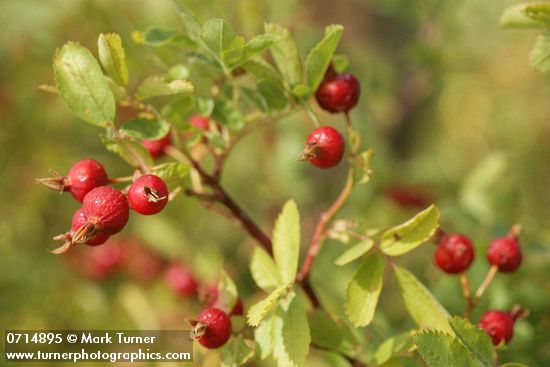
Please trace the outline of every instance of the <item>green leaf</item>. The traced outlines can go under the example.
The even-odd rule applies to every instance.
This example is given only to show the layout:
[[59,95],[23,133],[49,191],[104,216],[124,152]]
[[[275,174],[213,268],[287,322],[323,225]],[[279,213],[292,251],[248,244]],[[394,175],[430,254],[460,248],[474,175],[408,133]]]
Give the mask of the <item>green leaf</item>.
[[422,328],[431,328],[447,332],[452,334],[452,330],[449,325],[448,321],[449,315],[445,309],[422,283],[420,283],[414,275],[407,270],[398,266],[394,266],[394,269],[400,294],[404,302],[408,312],[414,321]]
[[436,206],[432,205],[416,215],[406,222],[390,229],[383,233],[380,247],[383,253],[390,256],[397,256],[402,255],[414,249],[431,238],[435,233],[439,225],[439,219],[440,215]]
[[485,366],[490,367],[494,365],[493,345],[490,338],[485,331],[482,330],[465,319],[455,316],[448,322],[455,333],[455,334],[469,350],[473,355],[477,359],[485,365]]
[[279,271],[273,260],[266,251],[258,247],[254,247],[250,265],[250,271],[254,280],[258,286],[265,291],[270,292],[283,285]]
[[293,95],[301,99],[306,99],[310,97],[313,92],[311,88],[304,84],[298,84],[292,88],[292,91]]
[[73,42],[69,42],[56,51],[53,63],[57,89],[71,110],[75,115],[89,123],[102,127],[106,127],[114,121],[115,113],[115,102],[113,94],[105,77],[98,63],[89,50],[78,44]]
[[280,40],[279,36],[271,34],[262,34],[254,37],[248,41],[244,47],[242,60],[239,60],[239,64],[245,62],[250,59],[272,46]]
[[340,266],[345,265],[357,259],[368,252],[375,244],[374,240],[370,239],[366,239],[357,243],[351,247],[347,250],[335,260],[335,264]]
[[425,331],[417,334],[414,338],[416,344],[419,352],[423,358],[430,367],[469,367],[474,366],[474,361],[467,349],[456,339],[451,335],[437,331]]
[[177,7],[180,14],[181,19],[184,24],[184,27],[189,38],[194,41],[199,41],[200,37],[201,27],[199,23],[191,12],[187,7],[187,6],[183,4],[181,0],[176,0],[175,3]]
[[330,25],[325,28],[325,33],[324,37],[309,53],[306,60],[306,73],[308,86],[314,91],[316,90],[321,82],[330,63],[340,40],[344,29],[343,25]]
[[381,365],[387,362],[391,359],[411,350],[414,349],[413,338],[413,332],[406,332],[390,338],[386,339],[376,350],[374,354],[374,360],[376,363],[376,365]]
[[265,33],[277,36],[281,39],[271,49],[272,56],[286,83],[291,87],[302,82],[302,66],[297,46],[296,46],[295,42],[287,29],[279,25],[271,23],[267,23],[264,25]]
[[169,102],[164,105],[161,111],[161,115],[175,128],[180,131],[188,131],[190,127],[189,122],[186,117],[195,111],[195,100],[192,95],[182,95],[171,99]]
[[121,126],[120,131],[123,135],[129,136],[138,140],[152,140],[159,139],[167,135],[170,130],[170,125],[165,121],[161,120],[141,118],[137,118],[126,122]]
[[528,15],[527,8],[531,5],[528,3],[524,3],[522,4],[518,4],[508,7],[503,13],[500,19],[500,25],[505,28],[539,28],[544,26],[544,22],[542,22]]
[[270,317],[261,321],[258,327],[254,329],[254,338],[260,351],[260,357],[262,360],[265,359],[272,354],[273,350],[274,340],[274,317]]
[[346,71],[349,65],[350,61],[348,56],[341,54],[335,54],[332,59],[333,66],[336,72],[338,73],[342,73]]
[[305,367],[352,367],[352,365],[348,359],[340,354],[335,352],[322,350],[316,350],[311,352],[313,353],[307,358],[306,362]]
[[221,122],[227,126],[231,130],[235,131],[239,130],[243,128],[245,124],[244,117],[241,110],[230,101],[216,101],[214,108],[213,115],[216,120]]
[[535,45],[531,53],[530,58],[530,63],[532,67],[541,72],[545,72],[550,71],[550,32],[545,32],[547,33],[542,34],[537,37]]
[[196,103],[198,111],[202,116],[207,117],[211,116],[214,110],[215,106],[215,101],[213,100],[214,99],[197,96],[196,99]]
[[260,322],[267,314],[276,303],[280,297],[284,294],[287,289],[287,286],[281,286],[273,291],[265,298],[251,307],[250,308],[247,314],[247,321],[249,325],[254,326],[258,326]]
[[204,23],[201,29],[201,38],[210,54],[218,60],[223,67],[228,67],[237,63],[243,56],[245,42],[243,38],[236,35],[227,22],[221,19],[212,19]]
[[110,134],[100,136],[102,141],[107,150],[118,155],[134,168],[148,167],[153,165],[153,161],[148,151],[139,143],[127,138],[112,137]]
[[266,101],[270,110],[282,110],[288,105],[289,101],[287,96],[285,93],[284,87],[280,81],[275,79],[264,79],[258,81],[258,90],[262,95]]
[[352,355],[357,352],[358,341],[353,332],[346,324],[338,323],[333,320],[323,312],[319,310],[316,310],[309,314],[309,322],[311,333],[312,343],[319,346],[332,350],[336,350],[347,355]]
[[300,245],[300,219],[298,209],[295,202],[289,199],[284,206],[282,211],[276,221],[273,234],[273,251],[275,262],[279,270],[283,283],[288,284],[294,284],[298,266]]
[[345,311],[348,318],[355,327],[367,326],[372,322],[382,287],[383,279],[384,262],[381,256],[377,254],[373,254],[367,258],[359,268],[348,285],[346,293],[345,306]]
[[182,162],[168,162],[156,166],[153,168],[152,173],[162,178],[165,182],[167,186],[171,189],[182,185],[184,179],[190,171],[190,165]]
[[270,80],[277,80],[281,77],[276,70],[268,63],[262,59],[257,58],[254,60],[249,60],[241,66],[249,73],[253,75],[258,79],[263,80],[265,79]]
[[186,93],[190,93],[194,91],[193,85],[189,81],[177,79],[175,80],[169,81],[163,76],[152,76],[145,79],[138,88],[136,94],[136,98],[140,100],[145,100],[153,97],[171,95]]
[[225,312],[229,314],[234,307],[237,301],[238,297],[238,293],[237,288],[234,282],[228,274],[222,269],[217,287],[218,291],[217,303],[220,309]]
[[299,297],[293,295],[287,302],[283,302],[277,309],[274,315],[274,342],[273,355],[277,361],[279,367],[299,367],[304,365],[306,357],[309,353],[309,348],[311,340],[310,332],[305,309]]
[[230,338],[229,342],[222,348],[221,352],[222,362],[221,366],[226,367],[237,367],[242,365],[246,363],[254,357],[255,351],[254,341],[243,339],[241,335]]
[[[363,184],[367,183],[370,179],[372,172],[370,168],[370,164],[372,159],[374,155],[374,152],[371,148],[355,156],[353,164],[353,179],[354,185]],[[356,136],[359,140],[356,145],[357,150],[361,144],[360,140],[360,136],[355,134],[350,134],[350,147],[353,143]]]
[[109,76],[119,85],[124,86],[128,84],[128,71],[126,63],[125,51],[122,45],[122,41],[119,35],[115,33],[108,34],[100,34],[98,41],[98,53],[101,64]]
[[135,43],[157,48],[168,46],[173,46],[188,47],[196,45],[188,36],[180,33],[174,29],[159,27],[153,27],[143,32],[138,31],[132,32],[132,38]]

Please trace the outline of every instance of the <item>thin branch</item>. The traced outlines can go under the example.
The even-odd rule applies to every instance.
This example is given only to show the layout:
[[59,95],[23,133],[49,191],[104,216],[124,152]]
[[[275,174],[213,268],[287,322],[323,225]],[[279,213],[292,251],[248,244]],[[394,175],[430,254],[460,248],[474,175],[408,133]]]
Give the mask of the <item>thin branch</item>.
[[463,293],[464,298],[466,302],[466,307],[465,311],[464,316],[467,320],[470,320],[473,309],[475,305],[471,296],[471,293],[468,279],[465,273],[466,272],[461,272],[459,276],[460,282],[462,287]]
[[491,283],[495,276],[498,271],[498,266],[494,265],[489,269],[489,270],[485,278],[477,290],[474,297],[474,304],[476,304],[482,296],[483,295],[485,291]]
[[313,262],[319,251],[326,236],[326,227],[342,207],[351,192],[353,185],[353,177],[351,171],[350,171],[345,185],[340,194],[327,211],[322,213],[313,235],[311,243],[301,269],[297,276],[298,282],[302,283],[307,281]]

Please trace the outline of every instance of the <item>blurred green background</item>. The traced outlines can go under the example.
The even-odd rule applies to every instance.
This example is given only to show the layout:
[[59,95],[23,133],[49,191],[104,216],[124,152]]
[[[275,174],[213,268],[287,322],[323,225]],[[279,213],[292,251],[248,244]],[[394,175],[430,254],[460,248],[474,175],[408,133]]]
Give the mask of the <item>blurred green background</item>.
[[[530,309],[530,318],[517,323],[513,341],[500,357],[534,366],[546,366],[550,360],[549,266],[550,220],[550,141],[549,78],[528,67],[528,55],[537,32],[500,30],[498,22],[501,11],[514,1],[358,0],[277,0],[183,0],[201,20],[219,16],[228,19],[237,32],[249,36],[260,31],[264,20],[288,25],[297,40],[303,55],[321,38],[324,25],[341,22],[346,29],[339,51],[350,56],[350,69],[362,83],[362,96],[352,118],[376,153],[372,182],[356,191],[340,217],[356,218],[370,227],[394,225],[414,214],[414,210],[400,207],[386,195],[388,188],[404,184],[423,188],[441,208],[443,228],[471,235],[476,244],[477,260],[469,273],[471,283],[477,287],[488,268],[483,254],[491,237],[504,234],[512,223],[523,224],[524,264],[515,275],[499,275],[474,314],[475,321],[486,308],[509,309],[516,302]],[[132,42],[131,32],[153,26],[182,27],[171,0],[1,0],[0,5],[0,203],[0,325],[5,329],[52,329],[59,328],[120,329],[185,327],[184,318],[193,316],[201,305],[173,297],[160,278],[149,282],[137,281],[129,271],[118,271],[103,280],[77,271],[81,266],[46,252],[54,246],[51,236],[66,231],[77,203],[66,195],[59,195],[34,184],[34,178],[47,176],[50,168],[65,173],[76,160],[90,156],[103,162],[111,177],[131,174],[125,164],[102,147],[98,129],[75,119],[60,97],[38,90],[39,84],[53,84],[51,61],[56,48],[68,40],[76,40],[96,53],[97,34],[117,31],[122,37],[129,62],[131,86],[136,86],[145,76],[156,70],[158,63],[146,49]],[[312,125],[306,116],[298,115],[257,131],[241,142],[228,163],[224,178],[228,190],[268,232],[277,212],[288,197],[297,200],[303,219],[303,245],[307,244],[318,214],[337,194],[344,181],[344,167],[323,173],[295,160]],[[236,280],[247,307],[259,298],[246,267],[252,245],[242,230],[199,205],[194,199],[181,196],[160,215],[146,219],[133,214],[129,226],[117,237],[141,242],[162,257],[189,264],[203,284],[213,282],[222,263]],[[464,306],[457,278],[442,275],[430,262],[434,247],[428,244],[397,261],[410,267],[452,313],[461,313]],[[340,269],[331,263],[346,248],[328,240],[313,270],[313,283],[336,314],[341,314],[344,285],[354,271],[354,264]],[[364,331],[373,349],[385,338],[415,327],[403,308],[392,277],[388,275],[373,328]],[[341,117],[320,112],[322,122],[343,127]],[[403,359],[405,365],[422,365],[413,360]]]

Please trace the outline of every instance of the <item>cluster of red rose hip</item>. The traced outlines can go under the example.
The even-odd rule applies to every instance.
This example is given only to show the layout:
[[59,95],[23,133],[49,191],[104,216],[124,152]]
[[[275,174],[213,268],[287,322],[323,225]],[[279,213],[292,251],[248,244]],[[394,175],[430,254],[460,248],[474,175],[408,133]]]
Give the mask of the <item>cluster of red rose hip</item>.
[[[458,234],[444,234],[440,239],[437,249],[434,255],[434,262],[444,272],[450,274],[460,274],[465,272],[471,264],[474,258],[474,248],[471,239],[466,236]],[[508,273],[515,272],[519,267],[522,261],[522,254],[518,239],[519,231],[519,227],[513,227],[510,231],[507,236],[496,238],[490,242],[486,255],[487,259],[493,270],[490,272],[497,272]],[[513,310],[506,312],[495,310],[489,310],[482,315],[479,321],[478,326],[486,332],[492,339],[493,344],[496,346],[502,343],[508,343],[512,337],[514,324],[516,320],[524,315],[524,311],[519,308],[514,308]]]

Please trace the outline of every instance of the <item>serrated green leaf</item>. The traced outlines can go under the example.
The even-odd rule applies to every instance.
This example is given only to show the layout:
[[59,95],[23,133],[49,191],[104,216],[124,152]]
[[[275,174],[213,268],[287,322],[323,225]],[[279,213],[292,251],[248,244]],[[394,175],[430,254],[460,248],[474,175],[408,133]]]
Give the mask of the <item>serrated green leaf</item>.
[[431,238],[435,233],[439,225],[439,211],[436,206],[432,205],[419,213],[409,220],[404,223],[385,231],[382,236],[380,248],[383,253],[390,256],[397,256],[402,255],[414,249]]
[[291,87],[301,82],[302,80],[302,65],[297,46],[294,40],[287,29],[285,27],[271,23],[267,23],[264,25],[265,33],[277,36],[281,39],[271,48],[272,56],[287,85]]
[[490,367],[494,365],[493,345],[490,338],[485,331],[482,330],[465,319],[455,316],[448,322],[455,333],[455,334],[469,350],[473,355],[477,359],[485,365],[485,366]]
[[289,101],[287,96],[285,93],[284,87],[280,81],[275,79],[264,79],[258,81],[258,90],[266,101],[270,110],[282,110],[288,105]]
[[291,295],[289,300],[279,305],[274,315],[274,342],[273,355],[276,360],[279,367],[300,367],[304,365],[306,357],[309,353],[309,348],[311,340],[310,332],[305,309],[299,297]]
[[237,301],[238,297],[238,293],[237,288],[234,282],[228,274],[222,269],[219,280],[217,290],[218,288],[217,304],[220,309],[225,312],[229,314],[234,307]]
[[323,39],[311,50],[306,59],[306,73],[308,86],[314,91],[316,90],[321,82],[330,63],[343,33],[344,27],[341,25],[334,24],[336,25],[330,25],[325,28],[325,34]]
[[370,239],[366,239],[353,245],[335,260],[335,264],[342,266],[347,264],[357,259],[368,252],[375,244],[374,240]]
[[447,332],[452,334],[452,330],[449,325],[448,321],[449,315],[445,309],[422,283],[420,283],[414,275],[407,270],[398,266],[394,266],[394,270],[396,275],[398,288],[408,312],[414,321],[422,328],[431,328]]
[[545,72],[550,71],[550,32],[546,32],[546,33],[539,35],[536,40],[535,45],[530,55],[530,63],[532,67],[541,72]]
[[341,54],[335,54],[332,59],[333,66],[334,68],[337,73],[344,73],[347,69],[349,65],[350,61],[348,56]]
[[532,18],[526,14],[526,8],[529,4],[524,3],[522,4],[518,4],[511,6],[504,10],[503,14],[501,15],[500,22],[501,27],[506,28],[537,28],[542,27],[544,23]]
[[[356,155],[353,162],[353,179],[354,185],[363,184],[367,183],[370,179],[372,172],[370,168],[370,164],[374,155],[374,151],[371,149],[369,149]],[[353,150],[359,149],[361,143],[360,134],[355,134],[356,130],[353,130],[354,134],[350,134],[350,146],[356,148]]]
[[129,136],[138,140],[152,140],[159,139],[167,135],[170,130],[170,126],[167,122],[162,120],[141,118],[137,118],[126,122],[122,125],[120,129],[120,133],[126,136]]
[[127,138],[114,138],[108,135],[101,135],[102,144],[103,143],[107,150],[118,155],[130,165],[135,168],[148,167],[153,165],[153,161],[149,153],[141,144]]
[[391,359],[411,350],[415,348],[413,341],[413,331],[404,333],[398,335],[387,339],[378,347],[374,353],[374,361],[378,366],[383,364],[387,362]]
[[470,367],[474,365],[474,361],[471,355],[465,347],[456,339],[451,335],[437,331],[423,331],[414,336],[414,340],[419,352],[423,358],[430,367]]
[[273,350],[274,340],[273,341],[274,333],[274,319],[272,316],[261,321],[258,327],[254,329],[254,338],[256,342],[260,352],[260,357],[262,360],[265,359],[272,354]]
[[300,219],[298,209],[296,203],[292,200],[288,200],[284,206],[276,221],[273,234],[273,252],[275,261],[284,284],[294,284],[298,266],[300,245]]
[[240,64],[249,60],[267,49],[272,46],[280,40],[279,36],[271,34],[261,34],[254,37],[248,41],[244,47],[243,54],[242,58],[237,62]]
[[346,292],[345,305],[345,311],[348,318],[355,327],[360,327],[369,325],[373,319],[383,283],[383,278],[384,262],[381,256],[377,254],[373,254],[367,258],[359,268],[348,285]]
[[236,35],[227,22],[221,19],[211,19],[204,23],[201,28],[200,36],[206,47],[213,57],[217,59],[223,67],[229,67],[237,63],[243,57],[245,42],[243,38]]
[[286,286],[282,286],[272,291],[267,297],[262,300],[251,307],[250,308],[247,314],[247,320],[248,324],[255,327],[259,325],[259,324],[276,303],[280,297],[284,294],[287,288]]
[[145,100],[154,97],[186,93],[190,93],[194,91],[193,85],[188,80],[180,80],[178,79],[169,81],[163,76],[152,76],[145,79],[138,88],[136,94],[136,98],[140,100]]
[[336,322],[323,312],[319,310],[315,310],[309,314],[309,321],[312,343],[318,346],[333,350],[336,350],[347,355],[352,355],[357,351],[358,341],[353,332],[346,324]]
[[119,35],[115,33],[108,34],[100,34],[98,41],[98,53],[101,64],[109,76],[118,84],[122,86],[126,86],[128,82],[128,69],[126,63],[126,58],[124,49],[122,45],[122,41]]
[[266,251],[258,247],[254,247],[250,265],[250,271],[254,280],[258,286],[265,291],[270,292],[283,285],[279,271],[273,260]]
[[152,173],[162,178],[165,182],[169,189],[172,189],[183,184],[184,179],[190,171],[190,165],[182,162],[170,162],[155,166],[152,170]]
[[195,42],[190,39],[189,36],[182,34],[173,29],[161,27],[152,27],[143,32],[138,31],[132,32],[132,38],[135,43],[157,48],[167,46],[171,46],[190,47],[195,45]]
[[530,18],[542,23],[546,26],[550,26],[550,3],[546,2],[534,2],[525,4],[524,13]]
[[244,117],[241,110],[230,101],[216,101],[214,108],[213,114],[214,118],[227,126],[230,130],[236,131],[242,129],[245,125]]
[[255,352],[254,343],[250,340],[246,340],[241,336],[231,337],[227,344],[221,349],[222,363],[222,367],[237,367],[242,365],[246,363],[251,360],[254,356]]
[[87,122],[100,127],[106,127],[114,121],[115,113],[115,99],[107,81],[98,63],[88,49],[74,42],[69,42],[56,51],[53,63],[57,89],[73,113],[80,118]]

